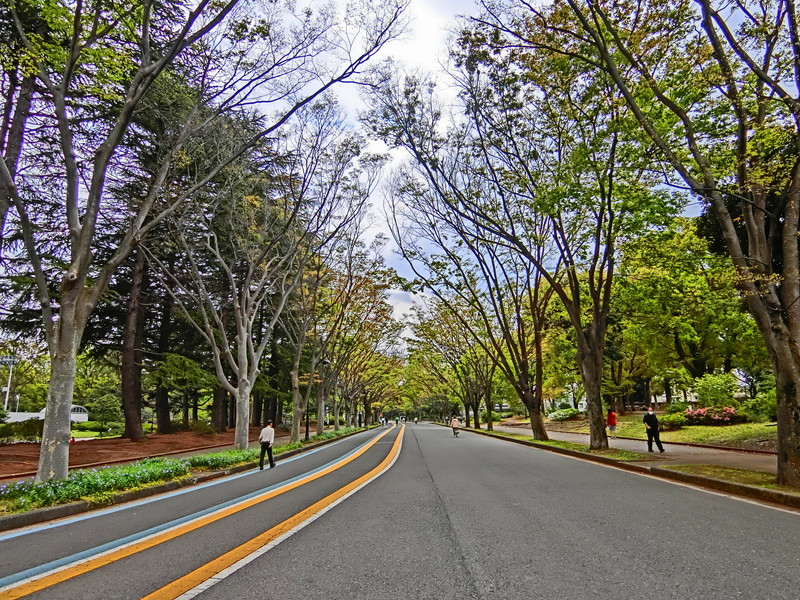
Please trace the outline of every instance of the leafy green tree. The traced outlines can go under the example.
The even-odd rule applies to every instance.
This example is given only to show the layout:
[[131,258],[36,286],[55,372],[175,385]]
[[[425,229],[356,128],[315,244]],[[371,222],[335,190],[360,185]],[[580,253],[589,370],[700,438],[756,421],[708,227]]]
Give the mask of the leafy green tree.
[[[668,368],[680,364],[693,379],[718,369],[726,371],[748,364],[746,341],[752,341],[756,324],[744,308],[736,287],[736,274],[729,261],[710,252],[707,242],[697,235],[695,222],[681,218],[669,228],[659,232],[649,232],[625,245],[620,265],[620,275],[616,303],[630,331],[648,350],[648,358],[654,368]],[[763,344],[757,342],[754,352]],[[739,355],[746,359],[739,364]]]
[[121,415],[121,400],[118,394],[114,393],[107,393],[96,397],[88,401],[86,406],[89,411],[91,420],[96,421],[100,424],[100,436],[108,432],[106,430],[109,423],[118,421]]
[[[796,234],[800,225],[800,151],[798,147],[800,116],[798,54],[798,19],[793,1],[720,3],[710,0],[645,3],[605,3],[564,0],[539,10],[527,4],[513,15],[494,19],[502,30],[514,32],[516,40],[528,46],[530,28],[548,32],[548,40],[540,45],[608,75],[646,136],[647,141],[668,180],[679,179],[713,214],[737,274],[736,282],[765,342],[775,376],[778,405],[778,479],[781,484],[800,486],[800,303],[800,241]],[[572,15],[568,27],[563,25],[564,14]]]
[[693,388],[697,396],[698,404],[705,407],[715,407],[722,408],[739,404],[734,400],[734,395],[739,389],[736,378],[730,373],[708,373],[694,382]]

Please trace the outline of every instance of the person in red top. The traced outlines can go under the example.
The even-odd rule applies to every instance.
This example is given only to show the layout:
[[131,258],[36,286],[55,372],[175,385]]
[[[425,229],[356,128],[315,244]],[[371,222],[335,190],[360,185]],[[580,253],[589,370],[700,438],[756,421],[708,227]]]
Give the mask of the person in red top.
[[607,413],[607,426],[609,430],[611,437],[615,439],[616,438],[617,416],[613,410],[609,409]]

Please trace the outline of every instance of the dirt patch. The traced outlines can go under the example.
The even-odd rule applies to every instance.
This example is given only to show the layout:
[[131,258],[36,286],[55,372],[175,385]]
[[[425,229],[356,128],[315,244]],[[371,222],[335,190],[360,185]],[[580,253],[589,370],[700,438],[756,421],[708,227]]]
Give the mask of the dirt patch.
[[[197,450],[211,446],[220,447],[233,444],[235,434],[231,431],[214,435],[201,435],[191,432],[179,432],[172,434],[149,434],[143,442],[134,442],[122,438],[78,440],[70,445],[69,468],[91,465],[121,462],[170,453]],[[27,443],[0,444],[0,478],[34,473],[38,465],[40,447],[39,443]],[[249,437],[252,442],[257,440],[261,428],[251,428]],[[285,437],[289,434],[280,430],[276,432],[278,437]]]

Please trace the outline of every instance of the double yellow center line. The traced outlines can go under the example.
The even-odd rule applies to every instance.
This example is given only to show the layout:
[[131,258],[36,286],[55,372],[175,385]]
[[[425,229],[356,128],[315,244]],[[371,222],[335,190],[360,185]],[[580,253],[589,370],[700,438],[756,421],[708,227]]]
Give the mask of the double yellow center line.
[[[26,596],[113,563],[198,529],[299,487],[324,476],[343,467],[362,455],[392,430],[386,430],[350,456],[319,471],[279,488],[173,528],[85,560],[5,588],[0,590],[0,595],[5,600],[13,600]],[[242,547],[249,546],[273,533],[273,539],[308,518],[313,508],[318,507],[314,512],[318,512],[325,507],[321,505],[338,494],[343,496],[359,485],[377,471],[393,460],[398,450],[402,436],[402,429],[389,455],[377,468],[334,493],[247,543]],[[146,597],[150,599],[162,599],[178,597],[163,591],[178,586],[184,591],[194,586],[185,587],[179,583],[195,575],[192,581],[196,581],[195,573],[203,569],[199,569],[168,586]],[[240,550],[237,548],[209,564],[213,565]],[[326,503],[334,503],[335,498]],[[221,571],[224,566],[214,572]]]

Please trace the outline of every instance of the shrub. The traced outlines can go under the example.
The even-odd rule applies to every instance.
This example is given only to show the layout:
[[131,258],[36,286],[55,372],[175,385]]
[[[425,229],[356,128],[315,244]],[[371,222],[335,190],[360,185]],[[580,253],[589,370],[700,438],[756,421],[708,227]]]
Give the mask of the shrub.
[[734,399],[734,394],[738,388],[737,382],[735,376],[730,373],[710,373],[695,381],[694,386],[694,390],[697,395],[699,405],[703,407],[730,407]]
[[87,421],[85,422],[79,422],[73,423],[72,428],[76,431],[86,432],[91,431],[100,431],[101,427],[100,423],[96,421]]
[[35,419],[27,419],[29,420],[18,422],[0,424],[0,440],[7,441],[37,441],[41,438],[44,422],[43,420]]
[[742,413],[746,416],[749,421],[758,422],[777,421],[777,403],[776,390],[772,389],[767,391],[759,393],[756,398],[747,400],[742,403]]
[[659,420],[660,429],[664,431],[673,431],[682,428],[687,423],[687,419],[683,413],[672,413],[663,415]]
[[[513,415],[508,412],[492,411],[492,418],[493,422],[498,422]],[[480,414],[481,421],[485,423],[488,422],[488,411],[484,410]]]
[[581,415],[581,412],[579,410],[572,408],[566,408],[549,413],[547,416],[550,421],[564,421]]
[[22,481],[0,486],[0,501],[4,502],[9,510],[15,511],[71,502],[87,496],[104,497],[111,492],[133,488],[150,483],[178,478],[188,474],[188,466],[182,460],[158,458],[150,458],[128,465],[70,472],[66,479],[57,481],[53,480],[44,482]]
[[746,418],[742,415],[737,413],[736,409],[729,406],[724,408],[710,407],[699,408],[695,410],[687,409],[684,414],[688,425],[714,425],[719,426],[728,425],[745,422]]
[[690,408],[689,403],[679,402],[674,402],[667,405],[664,410],[667,415],[674,414],[682,414],[686,409]]
[[208,435],[215,436],[217,433],[212,425],[204,421],[195,420],[190,423],[190,430],[196,435]]

